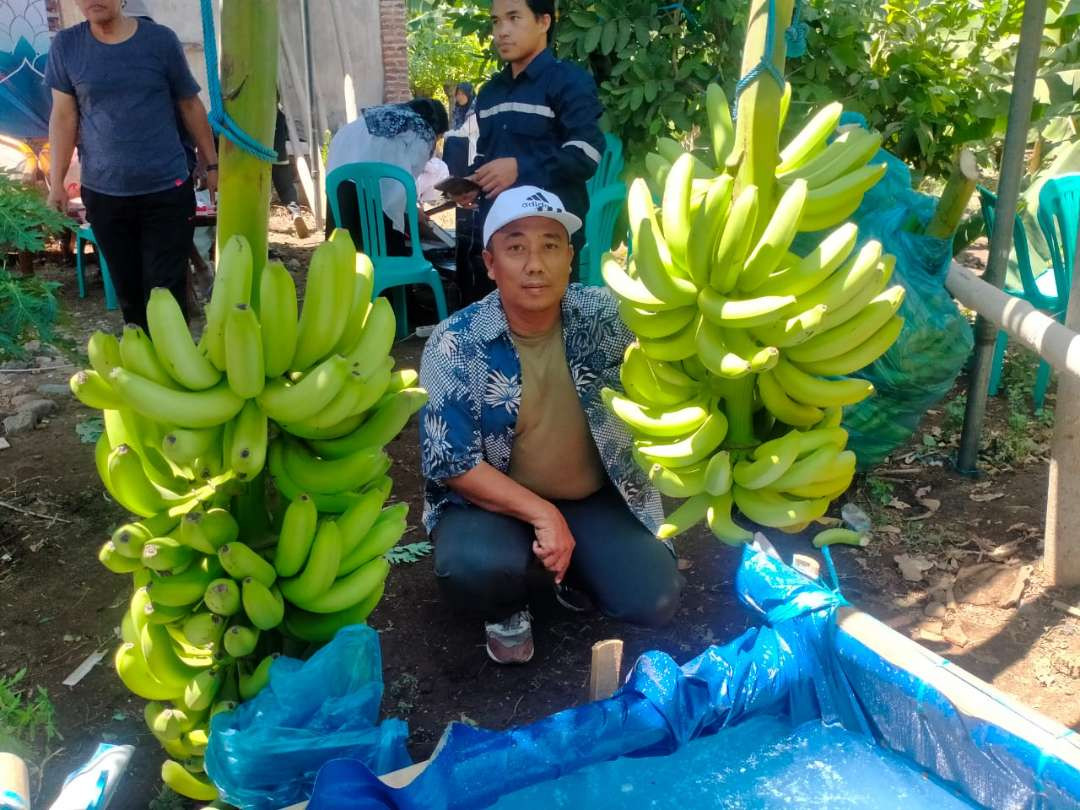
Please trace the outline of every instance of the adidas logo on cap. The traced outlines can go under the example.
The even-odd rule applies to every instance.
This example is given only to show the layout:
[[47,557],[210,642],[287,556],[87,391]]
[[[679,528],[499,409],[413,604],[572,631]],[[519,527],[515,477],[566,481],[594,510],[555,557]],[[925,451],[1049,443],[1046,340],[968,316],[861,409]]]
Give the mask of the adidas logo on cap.
[[523,199],[521,206],[522,208],[545,212],[556,212],[564,210],[560,207],[555,206],[542,192],[537,192]]

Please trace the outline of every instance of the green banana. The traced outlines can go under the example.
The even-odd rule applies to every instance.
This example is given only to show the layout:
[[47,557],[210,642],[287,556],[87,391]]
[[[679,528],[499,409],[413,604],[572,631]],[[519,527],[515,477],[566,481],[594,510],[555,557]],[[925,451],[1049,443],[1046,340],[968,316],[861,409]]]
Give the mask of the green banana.
[[236,396],[224,381],[211,388],[201,391],[181,391],[168,388],[131,372],[124,368],[116,368],[111,372],[110,382],[133,409],[148,418],[166,421],[183,428],[207,428],[219,425],[234,417],[243,406],[244,400]]
[[840,306],[830,307],[822,321],[819,328],[821,332],[832,330],[852,319],[861,312],[871,301],[885,290],[892,273],[895,263],[895,257],[891,255],[885,255],[878,263],[874,271],[866,281],[856,290],[848,301]]
[[188,644],[194,647],[205,647],[218,644],[225,630],[225,620],[221,615],[211,612],[205,611],[193,614],[184,622],[181,631]]
[[705,469],[704,484],[704,491],[710,495],[717,496],[729,492],[732,484],[732,464],[730,454],[726,451],[717,451],[709,460]]
[[753,453],[753,460],[742,459],[733,466],[732,475],[735,484],[746,489],[761,489],[769,486],[786,473],[796,461],[800,445],[800,431],[793,430],[779,438],[766,442],[756,448]]
[[[661,137],[657,139],[656,150],[664,160],[673,165],[686,151],[681,144],[669,137]],[[692,155],[694,171],[693,175],[695,179],[711,180],[716,176],[716,172],[697,156]]]
[[840,326],[817,335],[788,353],[791,359],[797,362],[813,362],[838,356],[863,343],[881,329],[885,324],[898,310],[905,297],[905,287],[896,285],[877,296],[868,303],[859,314]]
[[751,372],[750,361],[731,351],[725,343],[725,331],[707,320],[702,319],[695,337],[695,345],[698,360],[713,374],[726,379],[737,379]]
[[705,519],[707,509],[712,496],[702,492],[687,499],[670,514],[666,516],[655,535],[660,539],[668,539],[686,531]]
[[[382,514],[382,506],[389,496],[392,486],[391,478],[385,477],[371,484],[358,494],[356,501],[345,510],[336,520],[341,537],[342,560],[347,559],[351,554],[366,538],[370,531]],[[305,547],[304,554],[306,559],[307,547]],[[310,539],[306,545],[310,546]]]
[[91,367],[103,378],[107,378],[112,369],[123,363],[118,340],[114,335],[97,330],[88,338],[87,351]]
[[240,542],[231,542],[221,546],[218,550],[217,555],[222,567],[234,579],[241,580],[247,577],[252,577],[258,580],[268,587],[272,585],[277,577],[274,567],[249,546]]
[[749,255],[737,280],[737,286],[740,291],[751,292],[760,287],[779,266],[797,233],[808,198],[808,188],[804,180],[796,180],[791,184],[778,201],[775,209],[759,240]]
[[829,502],[828,498],[810,499],[798,499],[788,498],[769,489],[750,490],[736,485],[733,489],[734,500],[741,512],[749,519],[761,525],[776,528],[784,528],[807,523],[823,515],[828,508]]
[[324,643],[330,640],[344,627],[364,622],[377,605],[384,592],[385,583],[378,585],[366,598],[350,607],[336,613],[315,613],[291,607],[285,617],[284,624],[287,631],[296,638],[313,643]]
[[757,378],[757,390],[766,409],[781,422],[794,427],[810,427],[817,424],[822,418],[822,410],[816,407],[794,401],[784,390],[776,380],[773,371],[762,373]]
[[746,185],[732,203],[717,246],[710,275],[710,286],[720,293],[727,293],[734,289],[753,240],[758,217],[759,194],[758,188],[753,185]]
[[757,290],[759,295],[781,294],[798,296],[813,289],[838,269],[854,250],[858,236],[858,227],[853,223],[845,223],[825,236],[815,249],[783,271],[770,276]]
[[276,587],[268,588],[259,581],[251,577],[246,577],[242,583],[242,604],[245,613],[255,627],[261,630],[270,630],[277,626],[281,623],[284,613],[284,603],[281,595]]
[[831,501],[845,493],[850,486],[854,473],[850,475],[843,475],[836,478],[823,480],[800,487],[792,487],[783,491],[787,494],[802,498],[811,498],[826,497]]
[[700,427],[708,416],[708,410],[700,403],[692,403],[674,410],[659,412],[643,406],[621,395],[608,387],[601,390],[601,396],[606,406],[622,421],[638,433],[653,437],[669,437],[684,436]]
[[242,658],[253,653],[258,643],[260,632],[256,629],[238,624],[234,624],[225,631],[223,645],[227,654],[234,658]]
[[354,349],[361,337],[367,318],[372,306],[372,296],[374,277],[374,268],[368,256],[363,253],[357,253],[353,248],[354,267],[353,297],[345,328],[333,351],[346,356]]
[[233,428],[231,439],[228,446],[228,457],[225,461],[228,467],[235,471],[238,479],[244,481],[253,479],[262,471],[266,458],[268,438],[268,422],[266,414],[255,400],[248,400],[232,424]]
[[696,336],[701,318],[697,317],[681,329],[670,336],[656,339],[639,338],[637,342],[642,352],[652,360],[657,361],[678,362],[694,355],[696,351]]
[[734,181],[730,175],[722,174],[711,183],[704,202],[698,210],[690,229],[692,235],[687,246],[687,264],[691,279],[698,288],[709,285],[712,268],[712,263],[725,225],[733,191]]
[[396,318],[392,306],[387,298],[380,296],[372,304],[365,319],[360,337],[354,348],[346,357],[349,364],[363,376],[379,366],[388,355],[393,344],[396,332]]
[[710,83],[706,90],[706,110],[712,138],[713,152],[717,166],[723,166],[731,155],[735,139],[734,127],[727,99],[720,85],[716,83]]
[[301,573],[296,577],[282,580],[280,586],[283,596],[291,602],[303,607],[326,592],[334,582],[341,560],[341,551],[342,547],[340,530],[334,521],[324,520],[319,526],[308,558]]
[[279,657],[279,653],[271,653],[263,658],[250,674],[244,674],[242,670],[239,679],[239,687],[240,697],[245,701],[253,698],[270,682],[270,669],[274,660]]
[[154,573],[147,587],[153,604],[169,608],[180,608],[193,604],[202,598],[208,584],[222,573],[222,569],[217,559],[213,557],[206,557],[193,564],[183,573],[166,576]]
[[881,244],[876,240],[871,240],[866,243],[835,272],[811,290],[798,296],[793,304],[781,314],[791,316],[815,306],[824,304],[831,311],[836,308],[842,306],[878,275],[878,263],[882,256]]
[[168,741],[179,739],[181,735],[180,724],[177,711],[171,707],[157,701],[150,701],[144,708],[144,721],[149,729],[159,740]]
[[804,178],[811,189],[822,187],[866,164],[876,153],[880,147],[882,140],[881,134],[857,128],[843,132],[820,154],[807,164],[779,179],[784,183],[799,177]]
[[174,514],[174,510],[167,510],[136,522],[123,524],[116,529],[110,538],[119,553],[131,559],[137,559],[141,556],[142,548],[146,541],[153,537],[168,535],[178,524],[181,518]]
[[161,444],[162,454],[170,461],[179,466],[191,465],[198,457],[210,455],[214,446],[219,444],[221,439],[221,431],[217,428],[188,429],[184,428],[174,428],[164,435]]
[[238,303],[250,303],[253,278],[253,261],[249,243],[243,236],[234,235],[220,248],[211,297],[206,309],[206,324],[199,343],[212,364],[220,370],[226,369],[224,332],[228,312]]
[[224,335],[226,373],[229,386],[237,396],[246,399],[252,398],[261,393],[265,383],[265,367],[260,323],[253,310],[247,303],[239,303],[232,307],[226,316]]
[[[672,256],[667,270],[681,273],[688,267],[687,250],[691,229],[691,193],[694,170],[694,156],[685,152],[673,162],[665,183],[660,214],[663,234],[655,230],[655,220],[640,221],[640,229],[635,228],[635,223],[631,223],[635,252],[638,252],[643,232],[649,229],[656,242],[663,238]],[[637,185],[646,198],[651,209],[651,196],[644,181],[639,179]],[[665,297],[650,285],[647,277],[642,276],[648,287],[660,297]],[[639,260],[638,265],[640,271],[643,263]]]
[[331,352],[345,329],[353,298],[354,271],[353,262],[345,263],[338,245],[331,242],[325,242],[316,248],[309,265],[303,305],[298,323],[296,347],[290,368],[303,371]]
[[[654,295],[642,279],[631,276],[611,253],[606,253],[603,258],[601,268],[602,278],[616,299],[629,305],[655,311],[674,309],[687,305],[681,295],[678,300],[669,302]],[[631,259],[631,266],[635,261]]]
[[862,167],[826,185],[811,190],[808,195],[806,213],[800,224],[800,230],[806,232],[821,230],[841,223],[855,212],[862,200],[863,195],[884,176],[887,164],[881,163]]
[[338,395],[328,404],[324,410],[302,423],[284,425],[285,429],[293,435],[316,438],[320,432],[332,428],[350,418],[363,414],[369,409],[383,396],[390,381],[394,360],[388,356],[381,365],[363,377],[357,370],[352,371]]
[[640,453],[636,448],[632,451],[636,461],[646,472],[652,484],[664,495],[675,498],[688,498],[704,492],[707,464],[703,462],[692,466],[670,469],[661,464],[649,462]]
[[[126,324],[119,343],[123,368],[160,385],[173,389],[179,387],[163,366],[145,332],[138,325]],[[110,378],[113,370],[109,370]]]
[[696,393],[695,388],[685,388],[663,382],[659,380],[652,361],[648,359],[637,343],[631,343],[624,352],[623,362],[620,369],[620,382],[630,398],[637,402],[654,407],[666,407],[684,402]]
[[215,507],[203,512],[195,510],[187,514],[181,524],[180,541],[205,554],[215,555],[222,546],[234,542],[239,535],[240,528],[238,522],[227,509]]
[[656,152],[648,152],[644,159],[644,163],[651,190],[655,192],[656,196],[661,196],[665,185],[667,176],[671,168],[671,162],[666,159]]
[[181,696],[187,684],[200,669],[185,664],[178,656],[171,636],[164,625],[146,623],[140,631],[140,641],[142,653],[149,670],[154,677],[174,691],[176,697]]
[[344,385],[349,372],[348,362],[339,355],[332,355],[308,372],[295,384],[281,377],[270,381],[256,399],[258,403],[270,418],[278,422],[289,423],[301,422],[313,416],[331,402]]
[[842,544],[865,547],[869,541],[867,536],[849,529],[839,528],[831,528],[817,533],[812,540],[813,547],[820,548],[835,544]]
[[146,313],[150,336],[156,353],[163,367],[174,380],[185,388],[195,391],[211,388],[221,380],[221,373],[196,347],[179,304],[169,289],[162,287],[157,287],[151,290],[146,307]]
[[777,321],[768,325],[749,329],[750,333],[759,341],[767,346],[772,346],[783,349],[799,345],[822,331],[822,324],[828,312],[828,307],[824,304],[819,304],[795,316]]
[[271,443],[268,452],[268,468],[275,485],[281,494],[288,500],[295,500],[305,493],[310,497],[320,512],[329,513],[340,513],[345,511],[360,497],[354,493],[306,493],[287,473],[284,463],[284,442],[279,438]]
[[755,341],[745,329],[722,329],[723,341],[728,350],[743,359],[749,366],[751,372],[760,373],[774,367],[778,361],[780,354],[779,350],[773,346],[762,346]]
[[686,438],[666,444],[636,444],[640,453],[646,460],[672,467],[685,467],[698,463],[710,455],[723,440],[727,432],[727,419],[721,411],[713,409],[700,427]]
[[657,299],[676,306],[689,306],[694,304],[697,296],[697,288],[692,281],[672,274],[664,265],[659,247],[661,236],[657,233],[651,220],[647,218],[640,222],[637,240],[634,245],[634,266],[637,272],[638,279],[648,290]]
[[637,337],[652,338],[662,338],[674,334],[692,322],[697,313],[696,306],[691,306],[654,312],[637,308],[623,301],[619,301],[618,308],[621,320]]
[[115,410],[124,407],[125,403],[121,395],[113,389],[107,380],[91,369],[87,369],[74,373],[69,381],[69,387],[73,394],[80,402],[88,407],[99,410]]
[[347,555],[343,554],[336,573],[340,577],[346,575],[376,558],[381,556],[395,546],[407,529],[406,518],[409,504],[402,502],[383,509],[371,528],[357,545]]
[[141,557],[142,564],[152,570],[159,572],[172,572],[179,573],[186,569],[193,561],[195,557],[195,551],[172,537],[158,537],[145,542]]
[[391,565],[381,555],[335,581],[325,590],[311,599],[295,603],[300,607],[310,612],[319,613],[335,613],[345,609],[363,600],[385,581]]
[[285,511],[274,558],[274,566],[279,577],[292,577],[301,570],[308,557],[317,526],[318,512],[313,500],[305,493],[289,503]]
[[108,457],[108,475],[111,492],[120,504],[130,511],[143,517],[149,517],[167,509],[171,505],[147,477],[138,454],[127,445],[122,444],[112,450]]
[[801,459],[818,449],[827,445],[832,445],[839,451],[844,449],[848,438],[847,430],[838,427],[825,427],[808,430],[801,433],[800,439],[799,458]]
[[417,386],[419,381],[419,375],[417,371],[413,369],[401,369],[392,373],[385,393],[395,393],[407,388],[413,388]]
[[141,560],[129,558],[119,553],[113,541],[109,540],[102,545],[98,553],[98,558],[108,571],[119,574],[130,573],[138,570],[142,565]]
[[420,409],[427,400],[427,392],[420,388],[409,388],[392,394],[377,406],[360,427],[352,433],[337,439],[313,441],[309,443],[318,455],[324,459],[341,459],[364,447],[382,447],[396,437],[404,427],[411,415]]
[[329,494],[359,489],[384,471],[383,464],[387,457],[381,447],[366,447],[342,458],[322,460],[312,454],[299,443],[284,437],[283,461],[288,477],[305,491],[310,493]]
[[807,373],[789,362],[781,361],[774,371],[775,378],[791,398],[802,403],[819,407],[836,407],[854,404],[872,395],[875,389],[871,382],[860,379],[825,380]]
[[114,664],[118,674],[125,687],[134,694],[147,700],[172,700],[178,697],[183,690],[159,681],[151,672],[138,643],[126,642],[118,646],[114,659]]
[[776,172],[779,177],[807,163],[812,158],[824,150],[826,141],[836,128],[843,110],[842,104],[833,101],[816,113],[780,153]]
[[291,366],[296,347],[298,310],[295,285],[289,272],[280,261],[271,261],[266,264],[260,278],[259,321],[272,327],[260,330],[265,378],[281,377]]
[[881,328],[862,343],[842,354],[826,359],[810,362],[801,362],[796,365],[805,373],[827,376],[839,376],[853,373],[869,365],[886,352],[893,344],[903,328],[904,320],[901,316],[894,315]]
[[708,505],[706,512],[706,522],[710,530],[716,538],[729,545],[738,545],[750,542],[753,538],[753,533],[736,524],[731,516],[733,501],[732,493],[728,491],[712,498]]
[[777,320],[782,312],[796,301],[795,296],[767,296],[745,299],[728,298],[710,287],[702,288],[698,300],[703,316],[719,326],[738,328],[746,328],[765,325]]
[[239,586],[232,578],[218,578],[209,583],[204,592],[204,603],[209,610],[221,616],[229,617],[236,614],[241,609],[241,596]]
[[804,458],[799,460],[782,476],[774,482],[773,488],[778,491],[788,491],[827,481],[844,478],[850,479],[855,470],[856,456],[852,451],[840,451],[833,445],[826,445],[817,449]]
[[161,768],[161,778],[163,783],[176,793],[187,798],[198,801],[213,801],[219,798],[219,792],[208,777],[193,774],[180,763],[172,759],[163,761]]

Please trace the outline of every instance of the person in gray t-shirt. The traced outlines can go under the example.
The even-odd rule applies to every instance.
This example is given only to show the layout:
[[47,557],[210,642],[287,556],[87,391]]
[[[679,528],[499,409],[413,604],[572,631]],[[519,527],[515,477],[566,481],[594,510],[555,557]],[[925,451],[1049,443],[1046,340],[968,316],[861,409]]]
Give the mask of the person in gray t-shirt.
[[80,151],[82,196],[90,223],[117,292],[126,322],[146,326],[145,305],[152,288],[169,287],[186,313],[187,259],[192,239],[195,202],[190,166],[181,138],[181,129],[190,135],[206,165],[210,189],[216,192],[217,160],[214,136],[179,40],[173,31],[148,19],[126,16],[122,0],[75,0],[88,21],[59,32],[51,44],[45,81],[52,88],[53,106],[50,118],[51,180],[50,203],[65,212],[68,198],[62,182],[77,140]]

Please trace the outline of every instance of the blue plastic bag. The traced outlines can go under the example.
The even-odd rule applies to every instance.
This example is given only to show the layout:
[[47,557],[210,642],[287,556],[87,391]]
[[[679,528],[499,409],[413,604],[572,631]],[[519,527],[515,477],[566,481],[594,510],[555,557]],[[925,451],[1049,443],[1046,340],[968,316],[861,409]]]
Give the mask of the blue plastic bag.
[[393,718],[377,723],[383,688],[378,634],[365,624],[342,629],[333,640],[306,661],[282,657],[271,664],[270,683],[255,698],[213,718],[209,745],[205,754],[205,769],[227,802],[246,809],[281,808],[308,798],[318,769],[328,761],[342,756],[361,761],[375,773],[385,773],[411,764],[405,745],[408,733],[406,722]]

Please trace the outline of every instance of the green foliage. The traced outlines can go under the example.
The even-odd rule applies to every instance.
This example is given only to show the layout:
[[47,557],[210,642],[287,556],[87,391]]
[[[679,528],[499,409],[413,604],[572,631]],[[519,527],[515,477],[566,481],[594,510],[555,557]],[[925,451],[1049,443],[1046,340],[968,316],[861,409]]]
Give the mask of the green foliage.
[[0,357],[7,355],[18,357],[25,355],[20,344],[34,336],[45,342],[53,340],[53,329],[58,316],[58,305],[54,292],[60,285],[56,282],[47,282],[35,277],[17,278],[4,269],[0,269]]
[[37,252],[44,248],[45,235],[70,229],[74,226],[69,218],[48,206],[38,190],[15,179],[6,171],[0,170],[0,250]]
[[417,562],[422,558],[431,554],[433,547],[431,543],[427,541],[420,542],[396,546],[386,553],[386,559],[392,564],[408,564]]
[[873,502],[882,506],[886,506],[890,504],[894,497],[894,487],[892,483],[888,481],[871,475],[866,478],[866,482],[867,493],[869,497]]
[[445,88],[467,80],[477,86],[492,71],[493,55],[485,41],[481,40],[475,31],[464,31],[454,24],[465,17],[473,21],[479,13],[478,8],[456,9],[449,8],[435,0],[411,0],[409,8],[408,37],[410,86],[414,95],[439,99],[449,106],[452,102],[446,95]]
[[23,683],[28,670],[24,667],[11,676],[0,677],[0,750],[13,752],[26,759],[36,760],[45,754],[53,741],[60,738],[55,722],[55,710],[47,691],[42,687],[31,688]]

